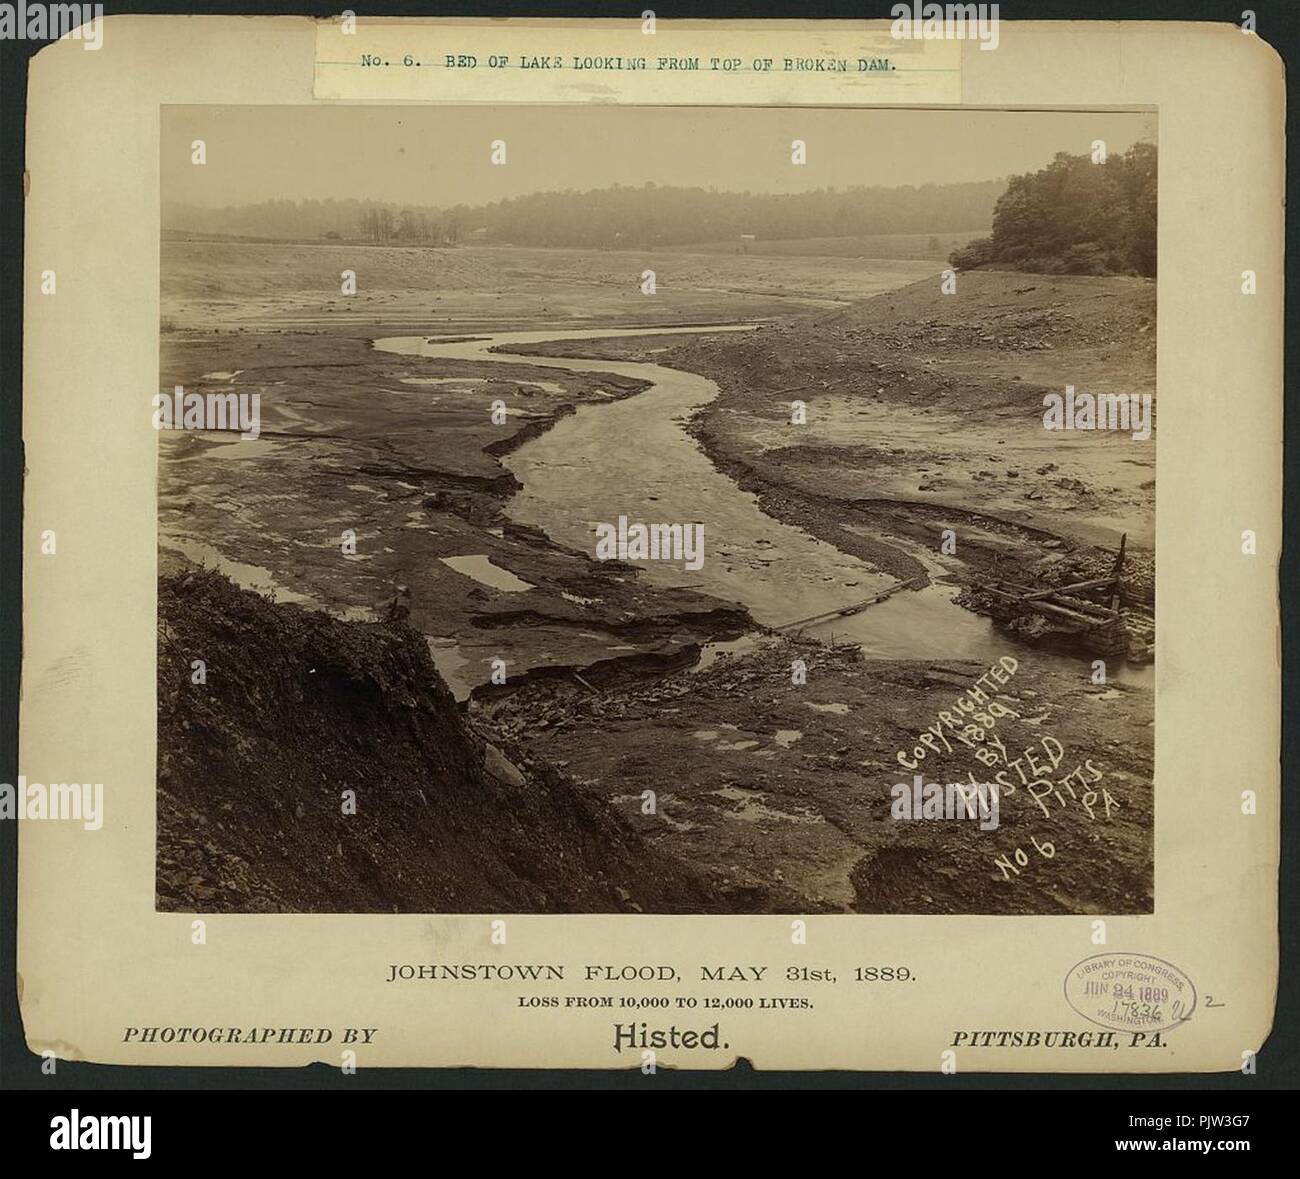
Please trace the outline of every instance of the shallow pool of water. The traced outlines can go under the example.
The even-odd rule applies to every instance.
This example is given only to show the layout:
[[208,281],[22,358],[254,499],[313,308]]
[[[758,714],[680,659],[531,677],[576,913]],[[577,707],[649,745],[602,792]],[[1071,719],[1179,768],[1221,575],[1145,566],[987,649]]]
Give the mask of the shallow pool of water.
[[496,565],[484,554],[475,554],[440,558],[442,562],[455,571],[491,587],[506,592],[523,592],[536,588],[533,584],[527,582],[505,569]]

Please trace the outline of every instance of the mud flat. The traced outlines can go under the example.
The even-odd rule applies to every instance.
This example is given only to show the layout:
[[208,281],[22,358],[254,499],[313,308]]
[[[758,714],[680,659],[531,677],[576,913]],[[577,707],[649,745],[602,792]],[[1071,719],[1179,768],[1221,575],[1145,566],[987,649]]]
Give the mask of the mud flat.
[[[718,396],[718,386],[704,377],[651,363],[579,358],[524,360],[510,351],[558,338],[575,350],[600,342],[591,330],[496,334],[474,341],[447,343],[415,337],[376,341],[385,350],[415,348],[426,357],[491,358],[504,367],[545,363],[563,371],[610,373],[639,384],[642,392],[616,402],[585,405],[511,452],[504,461],[520,485],[507,510],[513,520],[577,551],[594,551],[594,525],[626,517],[702,524],[708,557],[697,571],[669,562],[636,562],[645,581],[671,592],[686,584],[723,600],[742,602],[759,623],[775,626],[790,619],[793,612],[835,608],[851,598],[889,584],[888,575],[763,512],[751,496],[713,466],[684,429],[689,414]],[[691,328],[697,334],[739,334],[752,330],[754,324]],[[673,328],[644,329],[634,337],[649,342]]]
[[[966,326],[935,329],[928,287],[881,296],[823,325],[809,316],[726,337],[624,338],[511,345],[525,356],[610,365],[643,363],[708,376],[721,393],[672,406],[717,469],[731,477],[758,518],[798,530],[840,552],[840,574],[828,587],[843,605],[883,580],[914,579],[917,586],[859,614],[809,627],[803,639],[774,638],[650,685],[589,693],[567,684],[482,700],[488,717],[542,756],[556,758],[651,836],[707,870],[738,911],[981,912],[1148,912],[1151,906],[1153,669],[1111,666],[1108,684],[1094,684],[1079,654],[1030,649],[957,602],[972,577],[1005,566],[1056,585],[1130,533],[1130,576],[1138,596],[1150,591],[1153,452],[1128,439],[1043,437],[1040,383],[1027,384],[1021,370],[1045,381],[1079,370],[1098,391],[1149,391],[1154,354],[1143,342],[1153,318],[1151,285],[1123,280],[1062,280],[1014,275],[967,275]],[[1047,737],[1104,784],[1105,795],[1070,777],[1058,789],[1073,805],[1043,808],[1023,780],[1007,778],[1000,826],[990,833],[969,822],[897,822],[890,815],[891,787],[912,777],[897,755],[948,697],[1004,655],[1020,661],[1014,690],[999,699],[1017,715],[1006,724],[1003,770]],[[598,415],[619,414],[619,436],[642,437],[656,428],[638,412],[654,404],[653,392],[609,408],[590,407],[516,454],[514,464],[577,468],[616,501],[616,472],[602,469],[589,430]],[[964,750],[936,780],[985,782],[990,768]],[[764,622],[761,577],[750,574],[730,588]],[[804,399],[816,426],[797,433],[789,424],[789,400]],[[1125,332],[1139,339],[1137,363],[1113,344]],[[938,551],[945,527],[960,536],[955,555]],[[809,664],[807,685],[791,683],[796,658]],[[658,813],[644,814],[645,791],[658,793]],[[728,525],[754,544],[739,516]],[[1037,354],[1060,351],[1053,367]]]
[[[505,509],[520,486],[501,458],[587,403],[603,404],[640,392],[647,383],[612,373],[557,372],[553,367],[416,356],[376,350],[365,337],[295,333],[178,333],[164,335],[162,385],[259,394],[262,434],[254,441],[227,434],[163,433],[160,437],[159,537],[163,573],[196,563],[220,569],[245,587],[352,619],[380,619],[399,584],[411,587],[411,623],[428,636],[437,663],[461,699],[501,661],[513,677],[630,659],[668,667],[690,661],[705,642],[736,636],[752,625],[743,609],[693,590],[649,586],[634,567],[604,564],[511,520]],[[506,407],[500,425],[489,414],[494,401]]]
[[[319,327],[298,297],[272,294],[265,316],[215,330],[165,330],[162,384],[261,393],[262,436],[163,435],[160,466],[160,542],[164,577],[208,563],[269,598],[334,615],[341,625],[381,621],[397,584],[411,587],[410,623],[477,734],[523,771],[556,772],[678,866],[720,911],[1145,912],[1151,908],[1151,677],[1097,686],[1080,660],[1022,648],[955,600],[970,576],[1006,562],[1044,572],[1095,555],[1123,525],[1139,558],[1152,452],[1091,438],[1077,460],[1042,447],[1036,380],[1059,379],[1042,355],[1057,352],[1099,381],[1128,379],[1106,333],[1142,325],[1148,289],[1018,276],[963,276],[968,322],[936,329],[938,297],[924,283],[857,305],[735,331],[673,323],[566,327],[461,321],[439,334],[413,303]],[[915,750],[923,729],[1005,655],[1019,661],[1014,683],[999,695],[1009,765],[1051,737],[1070,758],[1051,782],[1090,762],[1103,777],[1059,781],[1062,805],[1047,812],[1012,778],[996,831],[959,821],[902,822],[890,818],[890,787],[912,777],[897,755]],[[591,524],[619,516],[705,522],[708,558],[702,571],[592,559]],[[775,634],[768,630],[868,597],[904,577],[916,586],[858,614]],[[984,780],[989,768],[966,750],[923,767],[932,781]],[[703,912],[699,889],[686,883],[674,898],[614,894],[620,902]],[[540,903],[551,909],[586,903],[559,883]],[[792,436],[788,402],[805,400],[811,424]],[[943,527],[959,532],[956,555],[937,552]],[[1095,783],[1104,781],[1111,800],[1098,820]],[[974,328],[991,314],[1006,319],[996,331]],[[239,737],[238,708],[224,722]]]
[[[937,277],[868,299],[846,310],[789,317],[742,337],[661,340],[650,353],[638,339],[605,339],[591,355],[623,360],[643,357],[711,378],[722,392],[696,412],[689,427],[715,465],[756,496],[760,509],[902,579],[924,577],[966,587],[975,577],[1013,575],[1017,581],[1061,585],[1073,570],[1092,570],[1128,536],[1127,576],[1133,599],[1153,601],[1155,440],[1104,431],[1049,432],[1043,428],[1043,395],[1072,385],[1096,393],[1155,394],[1155,284],[1143,279],[1044,276],[992,271],[961,274],[956,295],[943,295]],[[574,346],[560,342],[521,349],[531,355],[565,356]],[[791,425],[791,402],[806,405],[807,424]],[[942,533],[956,532],[956,552],[940,552]]]
[[[675,250],[572,249],[466,245],[454,248],[172,239],[162,242],[162,313],[165,324],[181,329],[354,331],[380,325],[424,332],[491,331],[574,323],[650,325],[769,317],[813,307],[836,308],[937,271],[939,263],[912,258],[770,257]],[[338,275],[346,268],[357,273],[356,295],[342,295]],[[654,298],[640,291],[641,274],[647,267],[659,276]]]
[[[1125,685],[1097,686],[1060,665],[1017,651],[1015,673],[991,696],[1016,715],[1000,718],[994,731],[1006,750],[1005,760],[993,769],[959,740],[936,737],[933,751],[919,739],[990,667],[967,660],[864,660],[857,650],[771,637],[744,654],[722,654],[705,672],[678,672],[650,683],[593,693],[562,683],[478,705],[486,722],[571,775],[595,796],[612,805],[655,846],[702,870],[734,912],[1135,913],[1151,911],[1152,695],[1150,688]],[[969,819],[902,821],[892,818],[893,786],[914,780],[900,754],[930,782],[991,783],[1000,787],[998,827],[988,831]],[[1019,774],[1033,765],[1054,785],[1028,787]],[[791,682],[796,659],[806,664],[806,683]],[[646,813],[646,791],[654,793],[655,813]],[[1073,772],[1090,779],[1091,799]],[[1050,859],[1035,849],[1051,845]]]

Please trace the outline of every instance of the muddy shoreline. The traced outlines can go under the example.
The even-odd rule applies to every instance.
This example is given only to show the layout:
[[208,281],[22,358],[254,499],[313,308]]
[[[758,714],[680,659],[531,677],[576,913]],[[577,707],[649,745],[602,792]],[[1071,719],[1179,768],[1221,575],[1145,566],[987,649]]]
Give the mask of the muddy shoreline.
[[[570,369],[528,364],[522,349],[509,363],[375,352],[370,338],[412,334],[412,323],[306,332],[281,328],[164,336],[163,383],[263,391],[266,442],[230,452],[228,440],[163,436],[160,463],[160,573],[170,576],[192,559],[169,548],[180,543],[266,576],[261,592],[349,618],[379,621],[396,584],[412,586],[411,633],[420,635],[470,723],[525,761],[559,768],[582,794],[698,873],[726,912],[1150,912],[1151,688],[1091,683],[1085,663],[1032,653],[979,631],[976,617],[956,606],[941,617],[970,628],[981,659],[1014,650],[1023,672],[1002,705],[1016,713],[1013,739],[1028,749],[1045,730],[1106,773],[1116,806],[1102,824],[1074,809],[1043,819],[1011,799],[997,839],[967,823],[891,823],[887,802],[921,722],[980,674],[987,661],[935,656],[865,660],[855,645],[771,634],[740,602],[591,557],[578,530],[568,539],[511,517],[522,483],[503,461],[646,392],[648,383],[602,368],[601,359],[641,361],[715,381],[720,393],[693,412],[688,431],[715,473],[754,497],[774,528],[792,527],[828,545],[849,564],[814,588],[833,605],[871,591],[855,561],[882,579],[959,584],[973,572],[1008,562],[1050,569],[1106,540],[1104,495],[1055,487],[1056,470],[1037,475],[1032,446],[1008,428],[1008,407],[991,372],[901,382],[864,399],[857,392],[860,358],[881,354],[850,328],[800,318],[742,337],[621,338],[529,346],[548,356],[580,351],[587,363]],[[972,402],[969,471],[953,484],[924,411],[942,409],[955,384]],[[830,435],[781,436],[782,398],[797,367],[816,414],[829,410]],[[925,431],[900,446],[845,444],[842,424],[863,413],[872,427],[919,420]],[[993,865],[1032,834],[1055,841],[1062,854],[1042,871],[1009,877]],[[935,640],[933,618],[906,613],[922,594],[876,608],[882,625]],[[955,520],[962,536],[955,560],[935,556],[935,532]],[[751,550],[730,555],[739,576],[770,561]],[[973,486],[991,491],[982,511],[958,506]],[[932,488],[918,497],[899,495],[904,477]],[[982,767],[968,758],[943,769],[976,774]],[[485,410],[497,400],[509,411],[500,425]],[[452,333],[463,341],[481,334],[468,322]],[[1099,846],[1114,873],[1095,873]],[[774,363],[772,342],[795,353]]]
[[[963,305],[926,283],[883,295],[833,317],[805,314],[739,339],[679,338],[649,354],[641,341],[629,337],[590,342],[583,354],[617,360],[638,359],[710,377],[721,393],[692,416],[688,430],[716,467],[758,497],[764,511],[923,589],[933,575],[968,590],[984,578],[1010,575],[1027,584],[1058,585],[1112,557],[1123,533],[1129,533],[1125,600],[1149,605],[1155,600],[1151,536],[1155,483],[1123,472],[1154,470],[1154,442],[1123,450],[1126,438],[1043,436],[1041,398],[1054,371],[1063,385],[1083,373],[1101,389],[1154,389],[1154,286],[1141,280],[1049,279],[1004,271],[962,276],[966,288],[976,288]],[[523,356],[574,356],[575,345],[556,341],[517,349]],[[1118,356],[1113,338],[1126,330],[1143,342],[1134,355]],[[802,428],[780,418],[799,399],[811,425]],[[849,443],[864,416],[880,443]],[[957,438],[940,426],[957,407],[962,411]],[[950,556],[939,551],[946,528],[960,536]],[[1100,476],[1086,464],[1100,454],[1109,455]],[[959,599],[980,609],[978,594]],[[1106,474],[1125,480],[1107,487]]]
[[[190,563],[220,564],[240,583],[318,605],[342,617],[378,618],[399,583],[413,585],[413,622],[439,644],[435,653],[460,696],[489,679],[491,659],[503,659],[513,677],[541,669],[571,670],[621,660],[678,663],[685,652],[752,626],[744,609],[697,592],[648,587],[638,569],[606,564],[509,519],[506,509],[519,484],[501,460],[585,404],[604,404],[640,393],[645,382],[604,374],[566,373],[559,388],[555,370],[517,366],[502,380],[502,365],[375,353],[368,339],[274,332],[255,339],[208,334],[165,339],[163,381],[201,390],[255,388],[262,398],[262,438],[233,450],[228,438],[175,434],[161,435],[160,566],[164,574]],[[528,612],[519,612],[510,598],[443,565],[462,553],[482,554],[532,587]],[[356,535],[356,552],[343,556],[339,541],[346,527]],[[509,410],[499,427],[485,411],[497,399]],[[238,372],[232,380],[205,379],[203,373]],[[450,641],[467,662],[449,662]]]

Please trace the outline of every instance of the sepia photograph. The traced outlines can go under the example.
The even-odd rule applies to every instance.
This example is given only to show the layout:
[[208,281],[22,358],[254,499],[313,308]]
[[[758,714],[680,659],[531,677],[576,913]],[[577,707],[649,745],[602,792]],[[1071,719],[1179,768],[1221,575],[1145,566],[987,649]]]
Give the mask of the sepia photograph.
[[1149,913],[1153,909],[1156,116],[1151,112],[852,109],[381,108],[360,106],[163,108],[158,515],[158,907],[186,912]]
[[[78,16],[29,2],[0,33],[11,132],[8,257],[21,319],[3,318],[0,535],[18,556],[1,662],[14,690],[0,795],[13,991],[3,1008],[5,1086],[37,1094],[24,1130],[39,1149],[178,1158],[225,1109],[191,1100],[219,1090],[272,1141],[331,1090],[388,1131],[425,1125],[390,1098],[442,1089],[850,1089],[895,1094],[901,1107],[942,1087],[993,1103],[1006,1089],[1078,1095],[1079,1154],[1246,1152],[1279,1127],[1241,1099],[1287,1087],[1295,1072],[1286,848],[1285,562],[1285,66],[1269,9],[1194,19],[1003,17],[997,5],[913,5],[776,20],[619,11],[606,17],[333,13]],[[337,1159],[374,1138],[344,1129],[293,1140]]]

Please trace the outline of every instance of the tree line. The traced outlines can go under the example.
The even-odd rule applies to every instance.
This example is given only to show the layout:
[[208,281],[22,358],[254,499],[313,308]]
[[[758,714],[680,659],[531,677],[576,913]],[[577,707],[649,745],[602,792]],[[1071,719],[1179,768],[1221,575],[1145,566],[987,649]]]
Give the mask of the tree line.
[[361,209],[358,222],[362,239],[377,244],[401,243],[424,244],[455,247],[461,241],[460,221],[454,216],[440,216],[435,212],[419,209],[402,208],[397,210],[387,205],[374,205]]
[[698,187],[612,185],[604,189],[535,193],[477,206],[436,207],[354,200],[278,200],[214,210],[171,204],[164,207],[165,230],[284,240],[335,239],[451,245],[470,239],[498,244],[611,248],[685,245],[741,240],[742,234],[761,241],[988,229],[1004,180],[944,185],[831,188],[793,194],[730,192]]
[[1012,178],[993,209],[992,236],[972,242],[950,255],[950,262],[961,269],[998,268],[1044,273],[1155,276],[1156,270],[1157,186],[1157,149],[1152,143],[1137,143],[1128,152],[1101,157],[1058,153],[1045,169]]
[[484,228],[488,240],[519,245],[604,247],[685,245],[732,240],[751,234],[755,240],[781,240],[982,229],[990,225],[993,207],[1005,184],[1001,181],[943,185],[830,188],[792,194],[725,192],[707,188],[660,186],[650,183],[637,187],[616,185],[592,191],[538,193],[500,201],[473,211],[473,223]]

